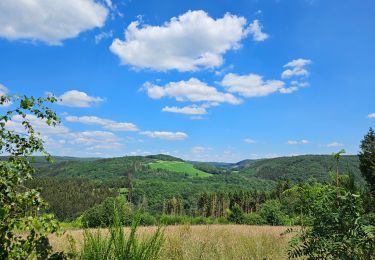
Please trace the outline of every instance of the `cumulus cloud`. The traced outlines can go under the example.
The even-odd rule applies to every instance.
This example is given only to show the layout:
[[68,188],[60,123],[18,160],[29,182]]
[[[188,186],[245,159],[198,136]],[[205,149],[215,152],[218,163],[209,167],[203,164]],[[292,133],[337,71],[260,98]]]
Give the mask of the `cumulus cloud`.
[[245,141],[244,142],[248,144],[253,144],[257,143],[257,141],[253,139],[249,138],[247,138],[243,140]]
[[264,81],[261,75],[253,74],[243,75],[239,75],[232,73],[228,73],[223,79],[220,84],[226,88],[229,92],[233,93],[237,93],[245,97],[249,97],[266,96],[273,93],[278,91],[283,88],[285,83],[279,80],[268,80]]
[[144,132],[140,132],[140,134],[144,135],[150,138],[154,138],[168,140],[184,140],[188,138],[188,136],[186,133],[180,132],[176,132],[158,131],[142,131]]
[[295,86],[291,86],[293,87],[283,88],[279,89],[279,92],[283,94],[290,94],[298,90],[299,88]]
[[58,102],[58,104],[70,107],[82,107],[80,108],[87,107],[91,107],[92,105],[100,103],[104,101],[104,99],[99,97],[94,97],[90,96],[84,92],[83,92],[76,90],[71,90],[64,93],[59,97],[58,97],[61,101]]
[[194,115],[202,115],[207,113],[206,108],[201,106],[193,105],[189,106],[179,107],[173,106],[171,107],[167,106],[162,109],[163,112],[179,113],[183,114]]
[[328,144],[327,143],[326,147],[333,148],[337,147],[341,147],[345,145],[342,144],[337,142],[333,142]]
[[297,140],[289,140],[288,139],[287,144],[292,145],[307,144],[308,144],[311,142],[305,139],[304,139],[299,141]]
[[75,116],[67,116],[66,115],[65,120],[69,122],[76,122],[84,124],[95,125],[100,125],[109,130],[116,131],[137,131],[138,129],[135,124],[131,123],[121,122],[117,122],[112,120],[101,118],[94,116],[79,116],[81,117]]
[[368,118],[373,118],[371,119],[375,118],[375,113],[372,113],[368,115]]
[[255,20],[249,25],[248,30],[252,35],[254,41],[262,41],[266,40],[269,36],[269,35],[263,32],[262,31],[262,27],[259,21],[260,20]]
[[59,45],[63,40],[76,37],[80,33],[84,31],[104,26],[108,13],[108,9],[99,3],[93,0],[66,0],[62,1],[46,0],[4,0],[0,2],[0,37],[12,40],[24,39],[29,40],[38,40],[53,45]]
[[146,68],[160,71],[164,71],[174,69],[181,71],[194,71],[203,68],[210,68],[222,65],[223,61],[223,55],[230,50],[240,48],[240,41],[251,32],[257,40],[266,37],[260,30],[259,22],[254,22],[247,30],[246,26],[247,22],[245,18],[227,13],[221,18],[216,19],[212,18],[204,11],[199,10],[197,11],[189,11],[177,17],[172,18],[161,26],[141,25],[139,20],[133,22],[125,29],[125,39],[123,40],[116,38],[109,49],[120,58],[122,64],[130,65],[137,68]]
[[192,78],[187,81],[171,82],[163,86],[154,85],[148,82],[144,83],[144,87],[148,94],[148,96],[154,99],[159,99],[163,97],[167,97],[174,98],[178,101],[207,102],[227,103],[234,104],[240,104],[241,100],[229,93],[220,92],[214,87],[209,86],[205,83],[195,78]]
[[81,131],[83,132],[70,133],[69,136],[70,142],[74,144],[79,144],[87,146],[89,146],[101,144],[109,145],[112,143],[116,143],[120,140],[119,139],[116,135],[111,132],[105,131]]
[[[47,136],[51,134],[65,134],[69,133],[69,129],[64,126],[60,124],[55,126],[51,126],[47,125],[46,121],[47,120],[38,118],[34,115],[30,114],[28,114],[25,119],[29,121],[32,126],[33,126],[35,131],[40,133],[42,137],[43,136]],[[25,133],[25,127],[21,124],[24,120],[24,118],[20,115],[14,115],[11,119],[11,120],[6,123],[6,127],[10,130],[12,130],[19,133]]]
[[284,68],[288,68],[282,72],[281,76],[283,79],[286,78],[295,77],[308,76],[309,74],[308,70],[304,68],[306,67],[305,66],[311,63],[311,61],[312,60],[299,58],[291,61],[284,65]]

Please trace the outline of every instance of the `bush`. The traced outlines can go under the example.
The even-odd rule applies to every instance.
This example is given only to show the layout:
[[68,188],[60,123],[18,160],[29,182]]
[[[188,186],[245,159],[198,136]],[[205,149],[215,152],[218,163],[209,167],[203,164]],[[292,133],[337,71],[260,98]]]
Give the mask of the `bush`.
[[82,222],[85,227],[91,227],[89,228],[98,227],[108,227],[114,222],[115,208],[116,207],[118,211],[120,221],[122,225],[130,225],[132,217],[132,211],[130,206],[123,197],[119,197],[115,198],[111,197],[104,200],[104,202],[88,210],[83,214],[82,218]]
[[244,223],[244,214],[241,208],[238,204],[234,204],[234,205],[230,211],[228,217],[228,221],[233,222],[231,223],[242,224]]
[[277,200],[267,200],[261,207],[260,212],[260,216],[264,219],[265,223],[271,225],[275,226],[280,225],[284,225],[286,222],[286,216],[281,210],[281,205],[279,201]]
[[186,216],[176,215],[162,215],[159,220],[161,224],[166,225],[173,225],[186,224],[190,222],[188,218]]
[[244,214],[244,223],[242,224],[253,225],[260,225],[265,224],[265,220],[257,213],[250,213],[248,214]]
[[157,224],[157,221],[155,217],[154,216],[147,212],[140,214],[140,222],[139,224],[143,226],[152,226]]
[[191,218],[190,223],[193,225],[199,225],[212,224],[214,223],[214,219],[210,218],[208,218],[200,216],[201,217],[197,217]]
[[289,244],[289,251],[288,253],[290,257],[299,257],[306,256],[310,259],[374,259],[375,245],[375,234],[374,226],[366,225],[362,215],[363,211],[362,202],[360,196],[352,193],[343,189],[327,185],[328,186],[312,187],[312,189],[317,190],[315,198],[311,204],[307,206],[310,212],[311,223],[308,227],[304,227],[299,231],[297,236],[292,239]]
[[230,223],[227,218],[223,217],[218,217],[220,218],[216,218],[214,221],[215,224],[228,224]]

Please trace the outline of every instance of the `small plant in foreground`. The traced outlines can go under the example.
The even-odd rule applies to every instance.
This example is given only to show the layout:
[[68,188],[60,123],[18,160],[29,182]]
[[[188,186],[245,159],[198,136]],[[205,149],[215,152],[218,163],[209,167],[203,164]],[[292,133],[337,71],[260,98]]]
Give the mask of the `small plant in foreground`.
[[114,224],[110,227],[108,235],[103,235],[100,230],[92,231],[86,230],[84,234],[84,240],[81,251],[79,255],[79,259],[88,259],[93,260],[98,259],[119,259],[140,260],[157,259],[159,258],[162,244],[164,240],[162,231],[159,226],[152,236],[147,238],[145,237],[139,238],[136,233],[141,219],[139,214],[136,215],[132,223],[129,235],[126,235],[124,229],[121,224],[117,212],[114,217]]

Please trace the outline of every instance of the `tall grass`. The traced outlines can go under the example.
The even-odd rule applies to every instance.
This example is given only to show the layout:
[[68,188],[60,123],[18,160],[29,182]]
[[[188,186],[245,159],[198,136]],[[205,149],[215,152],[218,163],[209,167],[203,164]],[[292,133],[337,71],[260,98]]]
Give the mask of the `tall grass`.
[[[287,252],[288,241],[291,236],[289,235],[280,236],[288,227],[272,226],[229,225],[194,225],[187,224],[183,225],[176,225],[163,227],[163,242],[159,258],[164,260],[180,260],[203,259],[213,260],[222,259],[231,259],[235,260],[240,259],[257,259],[261,260],[266,259],[278,260],[283,259],[288,259]],[[77,246],[83,246],[84,236],[85,231],[79,230],[67,230],[64,235],[59,237],[55,236],[50,237],[51,245],[55,251],[69,251],[69,236],[72,236],[77,242]],[[138,241],[152,237],[158,229],[157,227],[137,227]],[[108,229],[99,229],[91,232],[101,232],[102,236],[111,234]],[[130,228],[124,227],[124,232],[129,236],[131,232]],[[78,251],[82,250],[78,247]]]
[[162,246],[164,240],[162,231],[160,227],[149,237],[138,237],[137,230],[140,220],[140,215],[138,214],[133,221],[128,236],[125,232],[121,224],[118,214],[116,212],[114,219],[114,224],[109,228],[109,233],[105,234],[99,230],[85,230],[83,236],[83,243],[79,253],[75,257],[83,260],[121,260],[125,259],[130,260],[140,260],[159,259]]

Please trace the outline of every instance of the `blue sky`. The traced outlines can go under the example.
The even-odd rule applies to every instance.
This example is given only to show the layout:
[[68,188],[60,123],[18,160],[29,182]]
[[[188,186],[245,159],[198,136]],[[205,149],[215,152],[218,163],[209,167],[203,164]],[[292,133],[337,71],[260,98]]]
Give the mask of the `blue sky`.
[[[5,0],[0,5],[0,93],[44,96],[51,92],[63,101],[52,106],[62,119],[62,125],[53,130],[47,129],[33,118],[51,153],[57,155],[104,157],[143,154],[167,153],[187,159],[231,162],[249,158],[258,158],[305,154],[329,154],[344,148],[350,154],[357,153],[359,142],[370,126],[375,127],[375,29],[375,3],[369,0],[357,1],[290,0],[238,1],[96,1],[92,0],[40,1]],[[16,117],[11,127],[19,127]]]

